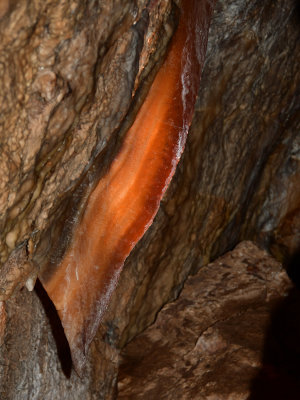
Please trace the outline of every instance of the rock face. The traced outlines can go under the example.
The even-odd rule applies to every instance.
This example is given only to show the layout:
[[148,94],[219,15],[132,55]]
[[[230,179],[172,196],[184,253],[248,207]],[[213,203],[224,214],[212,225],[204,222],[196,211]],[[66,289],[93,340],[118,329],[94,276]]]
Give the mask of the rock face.
[[[203,73],[198,105],[183,162],[182,175],[175,184],[184,186],[185,190],[180,206],[181,212],[186,214],[188,233],[185,229],[185,237],[195,237],[198,242],[197,250],[205,262],[233,246],[237,240],[244,238],[254,238],[266,247],[272,247],[282,259],[291,254],[299,247],[299,184],[299,133],[299,84],[300,76],[297,66],[299,62],[299,24],[294,2],[286,3],[267,1],[263,5],[258,1],[250,3],[218,1],[210,31],[206,63]],[[282,26],[276,34],[273,26]],[[166,213],[172,213],[169,205]],[[224,35],[224,23],[227,28]],[[179,204],[173,207],[178,210]]]
[[185,145],[187,135],[192,121],[205,55],[210,21],[213,8],[209,0],[182,0],[178,26],[173,36],[165,59],[155,77],[131,127],[126,133],[118,153],[87,199],[86,205],[79,222],[75,227],[68,247],[61,260],[56,256],[40,269],[38,276],[57,310],[70,346],[73,361],[77,371],[81,370],[85,362],[85,357],[115,288],[127,257],[152,223],[165,193],[174,174]]
[[147,1],[105,2],[55,1],[24,1],[15,4],[11,2],[3,9],[0,24],[1,39],[0,56],[0,79],[3,84],[0,97],[1,154],[0,209],[1,244],[0,251],[2,263],[14,249],[26,241],[32,240],[35,248],[32,257],[40,267],[64,251],[68,244],[72,230],[80,215],[80,205],[109,162],[122,137],[121,127],[133,106],[133,98],[136,91],[146,84],[163,58],[170,38],[174,31],[176,20],[174,3],[167,0],[152,2],[146,10]]
[[[153,225],[131,256],[121,277],[119,289],[113,301],[112,309],[116,310],[117,331],[122,334],[121,343],[125,343],[154,319],[157,311],[165,302],[177,296],[187,275],[192,271],[234,247],[240,240],[254,238],[263,246],[281,250],[275,253],[280,259],[287,258],[299,245],[299,225],[297,221],[297,210],[300,203],[297,180],[300,169],[299,156],[299,90],[300,74],[297,67],[299,61],[299,31],[295,3],[267,2],[262,7],[261,2],[227,2],[217,1],[210,29],[206,62],[202,75],[199,99],[183,157]],[[276,232],[285,235],[287,247],[280,246],[275,237]],[[273,27],[281,25],[282,29],[274,31]],[[276,164],[280,157],[283,163]],[[228,27],[224,37],[224,26]],[[281,230],[284,222],[285,230]],[[294,213],[286,212],[293,209]]]
[[[242,242],[232,251],[203,268],[194,276],[189,277],[178,299],[164,307],[158,315],[156,322],[130,342],[123,350],[119,374],[119,392],[118,399],[172,399],[185,400],[194,399],[201,400],[226,399],[245,400],[250,398],[257,399],[300,398],[300,385],[296,377],[300,367],[290,362],[295,357],[290,350],[298,341],[297,336],[300,332],[299,318],[295,314],[282,317],[292,304],[299,307],[300,295],[294,296],[291,283],[281,265],[266,253],[250,242]],[[289,331],[291,321],[295,332],[290,336]],[[288,307],[288,296],[294,297]],[[284,353],[284,360],[280,359]]]
[[[108,399],[114,397],[119,349],[151,323],[162,305],[176,297],[189,274],[231,248],[242,239],[255,239],[283,260],[291,258],[299,244],[299,91],[299,18],[296,2],[292,0],[263,1],[217,0],[210,32],[207,55],[198,102],[185,153],[153,225],[128,259],[105,318],[90,351],[86,372],[81,380],[71,371],[66,343],[61,343],[62,331],[40,287],[35,293],[18,292],[1,307],[0,327],[1,343],[0,385],[2,398],[10,400],[37,399]],[[86,195],[114,157],[123,136],[135,115],[137,105],[141,102],[164,56],[177,23],[175,3],[165,0],[149,2],[148,18],[144,11],[147,1],[24,1],[2,1],[0,7],[0,118],[1,140],[0,165],[0,245],[2,264],[11,253],[28,268],[24,273],[18,270],[19,261],[12,263],[17,287],[33,272],[65,249],[84,204]],[[0,268],[0,282],[7,282],[6,269]],[[28,267],[29,254],[32,262]]]

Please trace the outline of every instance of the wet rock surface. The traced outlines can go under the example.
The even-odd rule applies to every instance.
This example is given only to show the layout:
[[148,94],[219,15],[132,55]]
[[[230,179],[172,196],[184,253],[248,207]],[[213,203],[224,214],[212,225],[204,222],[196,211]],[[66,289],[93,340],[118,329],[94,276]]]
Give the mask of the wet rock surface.
[[[134,93],[165,53],[166,47],[175,27],[174,6],[167,0],[152,2],[146,11],[146,1],[101,1],[67,1],[62,3],[58,1],[25,1],[18,2],[8,2],[0,14],[0,79],[1,83],[0,104],[1,153],[0,158],[1,177],[0,182],[0,224],[1,232],[0,253],[2,263],[17,245],[33,237],[37,245],[43,232],[47,232],[47,243],[40,251],[39,264],[46,260],[54,238],[46,230],[57,225],[57,219],[64,219],[64,225],[68,217],[66,209],[77,186],[84,177],[89,166],[96,163],[99,170],[106,167],[105,161],[99,166],[95,161],[111,139],[118,142],[118,131],[129,111]],[[95,180],[88,178],[79,195],[84,202],[84,193]],[[79,207],[78,202],[73,207],[73,220]],[[56,228],[54,236],[61,234],[61,228]]]
[[[177,297],[188,275],[237,244],[242,239],[254,239],[272,250],[279,259],[290,259],[299,245],[299,91],[299,16],[296,2],[292,0],[261,1],[217,0],[210,31],[206,63],[203,73],[197,108],[184,155],[154,223],[128,259],[108,311],[91,349],[85,377],[81,381],[70,368],[70,361],[62,333],[52,315],[49,302],[41,303],[37,295],[21,291],[1,306],[0,323],[1,346],[0,383],[2,397],[6,399],[97,399],[113,397],[117,371],[117,353],[125,344],[153,322],[157,313],[165,303]],[[0,5],[0,78],[1,82],[0,107],[1,150],[0,155],[0,201],[1,259],[2,263],[25,240],[31,238],[37,246],[31,255],[37,268],[56,254],[56,248],[66,247],[76,221],[84,204],[86,192],[94,185],[95,179],[109,163],[124,132],[120,127],[131,106],[132,94],[136,93],[142,81],[165,53],[167,42],[160,40],[171,34],[177,19],[170,1],[153,1],[148,26],[144,34],[144,47],[139,47],[142,40],[133,25],[139,21],[140,34],[145,27],[143,11],[146,1],[136,1],[69,2],[3,1]],[[261,373],[273,382],[273,367]],[[254,380],[259,367],[248,368]],[[99,167],[95,172],[91,166],[96,159]],[[262,319],[261,333],[269,325]],[[80,189],[81,179],[87,179]],[[248,388],[249,381],[241,385]]]
[[[242,239],[254,239],[267,248],[280,250],[275,255],[282,260],[300,246],[299,239],[298,209],[300,202],[297,179],[300,169],[298,154],[299,128],[299,88],[300,76],[297,66],[299,55],[299,27],[295,2],[269,1],[262,6],[261,2],[217,1],[210,29],[205,65],[202,74],[199,98],[184,154],[154,222],[145,236],[135,249],[127,261],[111,309],[115,311],[116,331],[120,336],[122,345],[153,321],[162,304],[177,296],[184,281],[190,272],[234,247]],[[286,248],[276,246],[276,235],[286,235]],[[281,29],[273,30],[280,25]]]
[[296,310],[299,305],[300,293],[294,289],[282,266],[265,252],[251,242],[242,242],[234,250],[199,270],[197,274],[188,278],[178,299],[164,307],[160,312],[155,323],[130,342],[122,351],[118,386],[119,390],[118,399],[238,399],[265,399],[300,398],[300,385],[297,378],[300,370],[293,348],[299,349],[297,336],[300,332],[300,323]]

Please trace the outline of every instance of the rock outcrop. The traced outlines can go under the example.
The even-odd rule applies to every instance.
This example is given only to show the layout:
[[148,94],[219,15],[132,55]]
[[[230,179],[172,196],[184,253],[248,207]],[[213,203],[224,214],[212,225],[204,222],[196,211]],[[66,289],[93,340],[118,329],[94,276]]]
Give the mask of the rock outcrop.
[[[188,278],[178,299],[161,309],[156,322],[130,342],[123,350],[119,375],[119,392],[118,399],[149,399],[196,400],[231,399],[236,400],[298,398],[300,394],[300,386],[296,377],[300,367],[291,362],[295,357],[290,349],[297,344],[296,338],[300,333],[299,319],[296,315],[284,315],[293,303],[294,311],[300,304],[300,293],[294,294],[295,290],[282,266],[274,259],[251,242],[244,242],[238,245],[235,249],[199,270],[197,274]],[[292,326],[296,329],[297,334],[289,332]],[[283,352],[285,364],[281,358]]]

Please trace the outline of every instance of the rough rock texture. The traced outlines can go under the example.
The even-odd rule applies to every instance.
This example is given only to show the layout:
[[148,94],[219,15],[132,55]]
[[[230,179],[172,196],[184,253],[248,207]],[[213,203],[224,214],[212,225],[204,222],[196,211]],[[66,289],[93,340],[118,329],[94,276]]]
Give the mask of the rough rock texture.
[[[113,398],[118,368],[118,354],[115,348],[111,347],[103,341],[95,340],[91,348],[89,361],[83,374],[80,378],[71,367],[71,359],[68,344],[63,334],[63,330],[54,308],[40,284],[38,284],[34,294],[30,293],[26,290],[22,290],[16,297],[7,301],[4,307],[1,301],[0,318],[1,352],[0,398],[4,400],[19,400],[23,399],[38,400],[77,400],[81,399],[90,400],[108,399]],[[6,329],[2,329],[4,324],[7,323]]]
[[[287,255],[293,253],[300,243],[298,216],[300,203],[299,186],[300,161],[299,157],[300,99],[299,87],[300,73],[297,66],[300,60],[300,35],[298,13],[295,2],[267,1],[242,2],[232,1],[227,2],[217,1],[214,20],[211,26],[206,63],[203,73],[198,105],[183,162],[182,175],[174,185],[183,185],[185,189],[181,203],[173,206],[186,214],[186,237],[197,237],[197,250],[206,262],[230,248],[241,238],[254,238],[267,247],[281,237],[290,235],[290,242],[285,243]],[[168,203],[166,209],[168,214],[174,212]]]
[[[154,223],[142,241],[129,258],[112,305],[122,344],[154,320],[156,312],[168,300],[176,297],[188,273],[232,248],[242,239],[255,238],[268,248],[267,237],[271,242],[284,220],[286,231],[290,228],[293,246],[285,249],[291,254],[300,242],[300,226],[297,222],[297,208],[300,203],[298,177],[300,169],[298,141],[300,124],[299,109],[300,100],[299,95],[300,73],[298,68],[300,53],[299,29],[295,2],[271,1],[241,2],[233,0],[229,2],[218,1],[210,29],[206,62],[202,75],[199,99],[184,155]],[[294,219],[290,222],[284,216],[287,209],[295,209]],[[265,221],[269,233],[265,236],[261,221]],[[284,152],[278,156],[279,148]],[[274,25],[282,28],[274,30]],[[281,158],[282,164],[276,164]]]
[[[7,316],[2,303],[0,320],[1,348],[0,379],[1,397],[9,400],[42,399],[98,399],[111,397],[116,375],[117,350],[154,320],[156,314],[163,304],[177,296],[188,274],[234,246],[242,238],[255,238],[282,258],[289,258],[299,244],[299,143],[299,56],[299,18],[296,2],[292,0],[228,0],[218,0],[210,32],[206,64],[203,73],[198,105],[184,157],[152,227],[128,259],[104,322],[92,346],[86,375],[81,382],[72,371],[70,380],[65,377],[57,354],[56,345],[45,313],[36,295],[21,291],[6,303]],[[37,266],[45,261],[52,246],[68,238],[80,207],[82,194],[78,191],[72,194],[85,170],[86,186],[93,186],[94,180],[101,172],[87,169],[97,160],[103,169],[124,132],[120,128],[138,88],[155,63],[162,58],[168,40],[162,43],[161,38],[170,36],[176,23],[170,1],[153,1],[143,49],[141,35],[145,26],[142,11],[146,1],[72,1],[23,1],[0,2],[0,109],[1,150],[0,155],[0,204],[1,260],[5,261],[9,253],[24,240],[31,238],[34,244],[29,252],[35,258]],[[57,343],[61,341],[61,331],[52,323]],[[59,234],[64,226],[64,235]]]
[[189,277],[178,299],[164,307],[158,315],[156,322],[130,342],[123,350],[119,374],[119,392],[118,399],[143,399],[214,400],[278,399],[297,399],[300,395],[300,384],[296,377],[300,370],[298,365],[292,362],[287,366],[290,360],[295,361],[295,355],[290,351],[295,345],[299,348],[297,336],[300,332],[300,320],[292,311],[299,307],[300,293],[294,296],[290,280],[280,264],[251,242],[242,242],[232,251],[203,268],[194,276]]
[[106,173],[102,176],[89,197],[81,218],[74,230],[69,247],[60,262],[55,258],[51,260],[39,271],[38,276],[47,293],[58,311],[70,348],[75,369],[79,372],[84,365],[89,346],[95,335],[117,283],[127,257],[152,223],[183,151],[193,114],[201,79],[201,71],[204,63],[210,22],[213,9],[211,0],[182,0],[178,26],[172,38],[166,58],[157,73],[131,127],[126,133],[119,151]]
[[[169,0],[151,1],[33,1],[2,1],[0,5],[0,127],[1,135],[0,170],[0,243],[1,263],[10,255],[9,262],[0,269],[1,299],[5,299],[51,257],[58,257],[56,243],[68,244],[72,229],[88,192],[93,187],[95,180],[107,166],[125,131],[133,117],[137,107],[163,58],[177,22],[176,5]],[[85,376],[81,380],[71,369],[70,356],[61,327],[52,306],[39,285],[36,293],[18,292],[5,305],[1,302],[0,329],[1,340],[0,357],[0,397],[4,399],[93,399],[108,398],[112,395],[116,375],[115,358],[116,350],[102,340],[101,331],[92,346]]]
[[[31,237],[38,241],[43,231],[57,223],[58,215],[66,213],[66,205],[84,173],[106,146],[112,136],[120,127],[132,103],[133,94],[165,51],[168,40],[173,32],[174,22],[171,14],[174,9],[169,0],[153,1],[145,12],[146,1],[55,1],[23,1],[17,2],[7,2],[0,15],[0,79],[1,83],[0,104],[1,153],[0,160],[1,177],[0,192],[1,262],[5,261],[8,255],[16,245]],[[75,218],[75,206],[72,217]]]

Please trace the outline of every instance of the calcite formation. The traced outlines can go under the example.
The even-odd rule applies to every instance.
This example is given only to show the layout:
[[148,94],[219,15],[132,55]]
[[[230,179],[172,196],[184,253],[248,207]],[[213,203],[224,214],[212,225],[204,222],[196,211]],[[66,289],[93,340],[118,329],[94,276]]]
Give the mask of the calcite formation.
[[295,0],[240,0],[217,0],[209,34],[206,59],[192,125],[181,161],[151,226],[126,260],[118,285],[94,339],[81,380],[70,369],[70,356],[54,309],[39,283],[33,293],[18,289],[25,283],[31,288],[37,272],[59,264],[72,246],[75,229],[81,221],[90,194],[112,165],[164,59],[179,21],[179,1],[164,0],[88,1],[0,1],[0,128],[1,132],[0,173],[0,296],[7,301],[1,304],[0,326],[1,344],[0,383],[1,399],[34,399],[114,398],[119,349],[155,320],[157,313],[165,303],[177,297],[188,275],[233,247],[242,239],[254,239],[286,263],[296,259],[299,242],[299,81],[299,15]]
[[96,186],[89,197],[80,221],[74,230],[70,245],[60,263],[46,265],[39,274],[41,281],[57,309],[70,345],[72,356],[78,371],[82,369],[89,346],[96,332],[112,293],[116,286],[123,265],[130,252],[151,224],[158,210],[161,199],[169,184],[184,148],[187,135],[192,119],[205,53],[210,17],[213,9],[208,1],[186,0],[182,1],[178,27],[172,40],[166,59],[159,70],[139,111],[132,126],[127,133],[119,151],[108,170]]
[[[175,6],[170,0],[152,1],[146,9],[146,1],[113,2],[109,1],[83,3],[79,1],[25,1],[7,2],[1,11],[0,26],[0,77],[1,81],[0,106],[1,147],[0,162],[1,175],[0,186],[0,224],[1,230],[0,257],[3,264],[14,249],[32,238],[39,250],[34,253],[40,267],[51,257],[50,250],[57,242],[62,242],[61,225],[70,226],[79,207],[73,197],[79,196],[75,189],[85,178],[85,193],[97,178],[90,179],[93,172],[89,168],[99,156],[103,162],[98,163],[97,173],[101,174],[109,162],[100,157],[110,140],[115,143],[122,138],[121,127],[132,106],[132,99],[137,89],[141,98],[141,88],[150,77],[156,65],[160,65],[176,25]],[[80,186],[80,199],[85,196]],[[67,215],[71,206],[72,214]]]

